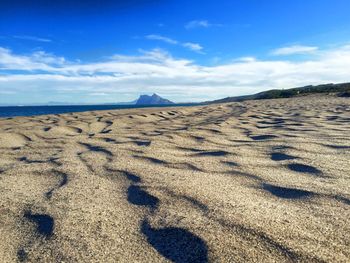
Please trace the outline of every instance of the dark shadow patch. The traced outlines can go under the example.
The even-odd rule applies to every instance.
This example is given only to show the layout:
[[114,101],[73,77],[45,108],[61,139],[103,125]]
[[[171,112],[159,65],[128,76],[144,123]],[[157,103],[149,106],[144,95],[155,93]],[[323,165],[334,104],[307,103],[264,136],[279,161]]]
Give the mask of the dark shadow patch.
[[147,241],[164,257],[169,260],[176,263],[191,262],[208,262],[208,248],[205,242],[200,238],[187,230],[181,228],[171,227],[156,229],[152,228],[148,222],[144,220],[141,226],[141,232],[147,237]]
[[203,170],[199,168],[192,164],[183,162],[181,163],[170,163],[165,166],[167,167],[176,169],[187,170],[199,171],[203,172]]
[[127,192],[127,199],[129,203],[140,206],[146,206],[151,208],[152,210],[157,208],[158,202],[159,204],[159,200],[158,198],[151,195],[142,189],[141,190],[140,186],[131,185],[128,189]]
[[112,143],[116,143],[116,140],[115,139],[107,138],[102,139],[106,142]]
[[147,157],[135,155],[133,157],[140,159],[141,159],[152,162],[152,163],[159,164],[168,164],[168,162],[155,158],[151,157]]
[[17,160],[24,162],[28,164],[39,163],[44,163],[47,161],[37,160],[30,160],[26,157],[22,157]]
[[275,135],[258,135],[256,136],[251,136],[250,138],[256,141],[265,140],[273,139],[279,137]]
[[202,130],[210,132],[216,134],[220,134],[223,133],[219,130],[213,129],[202,129]]
[[96,152],[101,152],[109,156],[113,156],[112,152],[109,152],[111,151],[105,149],[105,148],[99,146],[95,146],[85,143],[79,143],[82,145],[88,148],[88,150]]
[[193,137],[196,141],[201,142],[202,142],[206,139],[204,137],[198,136],[192,136],[192,139]]
[[291,188],[276,186],[270,184],[264,183],[262,186],[264,190],[268,191],[269,192],[275,196],[282,198],[289,199],[299,199],[311,197],[315,194],[309,191]]
[[113,130],[109,129],[108,130],[104,130],[99,133],[101,134],[107,134],[111,132]]
[[17,258],[19,262],[25,262],[28,258],[27,252],[26,252],[24,248],[20,248],[17,252]]
[[350,199],[343,197],[339,195],[336,195],[335,194],[334,199],[343,203],[347,205],[350,205]]
[[151,145],[151,141],[134,141],[134,143],[138,146],[146,146],[147,147]]
[[135,183],[139,183],[141,182],[141,178],[138,176],[132,173],[126,171],[122,171],[122,172],[126,177],[129,180]]
[[321,171],[314,167],[313,166],[296,163],[292,163],[294,164],[288,164],[288,168],[293,171],[301,173],[306,173],[318,175],[322,173]]
[[324,145],[330,148],[337,149],[350,149],[350,146],[340,145]]
[[21,149],[21,147],[12,147],[11,149],[16,151]]
[[231,161],[223,161],[221,162],[231,167],[237,167],[240,165],[238,163]]
[[58,166],[60,166],[63,164],[58,160],[61,158],[55,157],[50,157],[48,161],[49,162]]
[[271,154],[271,159],[274,161],[279,161],[290,160],[298,158],[296,157],[282,153],[274,152],[272,153]]
[[30,212],[26,212],[24,215],[25,218],[35,223],[37,228],[36,229],[37,233],[44,237],[44,238],[49,239],[53,234],[54,224],[54,220],[51,216],[44,214],[33,214]]
[[196,153],[204,151],[202,149],[190,148],[177,146],[176,148],[180,150],[191,152],[196,152]]
[[275,120],[271,121],[258,121],[257,123],[265,125],[271,125],[282,124],[286,121],[282,120]]
[[327,120],[329,121],[336,120],[340,117],[338,116],[327,116],[326,119]]
[[246,117],[258,119],[262,119],[262,117],[257,115],[249,115]]
[[293,147],[285,145],[280,145],[276,146],[273,146],[272,149],[276,151],[282,150],[293,149]]
[[175,131],[182,131],[187,130],[190,128],[188,127],[180,127],[182,128],[177,128],[173,130]]
[[224,151],[204,151],[206,152],[201,152],[194,155],[199,156],[216,156],[214,157],[221,156],[225,156],[231,153]]
[[52,189],[45,194],[45,195],[49,200],[52,196],[53,192],[59,188],[60,188],[67,184],[68,182],[68,175],[65,173],[57,171],[55,171],[54,174],[60,177],[60,181],[57,187],[52,188]]

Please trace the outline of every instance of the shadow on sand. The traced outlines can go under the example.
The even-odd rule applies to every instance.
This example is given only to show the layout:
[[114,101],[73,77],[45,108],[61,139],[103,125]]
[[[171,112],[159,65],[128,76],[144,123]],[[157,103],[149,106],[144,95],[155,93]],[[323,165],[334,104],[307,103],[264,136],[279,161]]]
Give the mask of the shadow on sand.
[[151,208],[152,209],[156,209],[159,202],[159,200],[158,198],[151,195],[145,191],[140,188],[140,186],[132,185],[128,188],[127,195],[127,200],[132,204],[140,206],[146,206]]
[[290,160],[298,158],[296,157],[282,153],[274,152],[272,153],[271,154],[271,158],[273,161],[277,161]]
[[308,191],[291,188],[282,187],[264,183],[262,186],[264,190],[268,191],[269,192],[275,196],[282,198],[289,199],[299,199],[311,197],[315,194],[313,193]]
[[173,262],[179,263],[190,262],[208,262],[208,249],[206,243],[202,239],[197,236],[186,230],[181,228],[171,227],[156,229],[152,228],[148,222],[144,220],[141,226],[141,232],[147,237],[147,241],[163,256],[169,260]]
[[292,163],[294,164],[288,164],[288,168],[293,171],[301,173],[307,173],[316,175],[320,175],[322,172],[316,168],[312,166],[296,163]]
[[54,227],[54,220],[51,216],[44,214],[33,214],[30,212],[26,212],[24,216],[27,219],[35,223],[37,228],[36,229],[37,233],[48,239],[49,238],[52,236]]

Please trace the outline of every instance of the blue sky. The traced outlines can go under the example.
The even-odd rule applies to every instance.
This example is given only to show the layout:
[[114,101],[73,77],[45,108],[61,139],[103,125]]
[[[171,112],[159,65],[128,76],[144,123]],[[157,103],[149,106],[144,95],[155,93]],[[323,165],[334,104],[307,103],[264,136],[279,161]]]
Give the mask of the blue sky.
[[55,101],[90,103],[102,103],[134,100],[139,94],[156,92],[176,102],[199,101],[252,93],[273,88],[284,88],[329,82],[341,82],[350,81],[350,18],[348,14],[350,4],[349,0],[295,0],[291,1],[273,0],[224,0],[208,1],[155,0],[103,1],[56,1],[34,0],[30,1],[2,0],[0,4],[0,104],[22,104]]

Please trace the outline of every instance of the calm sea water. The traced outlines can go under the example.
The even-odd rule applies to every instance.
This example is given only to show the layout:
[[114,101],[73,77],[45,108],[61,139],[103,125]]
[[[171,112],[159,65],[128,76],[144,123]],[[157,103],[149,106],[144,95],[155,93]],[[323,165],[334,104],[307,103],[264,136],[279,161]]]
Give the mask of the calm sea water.
[[136,108],[161,107],[193,106],[197,104],[173,104],[171,105],[89,105],[57,106],[10,106],[0,107],[0,118],[20,116],[31,116],[53,114],[58,114],[76,112],[92,111],[103,110],[114,110]]

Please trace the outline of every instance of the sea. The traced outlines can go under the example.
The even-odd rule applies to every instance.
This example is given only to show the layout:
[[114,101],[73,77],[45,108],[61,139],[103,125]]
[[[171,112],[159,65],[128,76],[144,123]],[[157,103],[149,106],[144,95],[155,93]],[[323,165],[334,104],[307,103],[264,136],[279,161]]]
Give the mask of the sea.
[[78,112],[94,111],[105,110],[118,110],[122,109],[143,108],[158,107],[156,108],[167,107],[194,106],[199,104],[189,103],[179,103],[181,104],[161,105],[74,105],[68,106],[70,105],[50,106],[0,106],[0,118],[7,118],[19,116],[32,116],[54,114],[60,114]]

